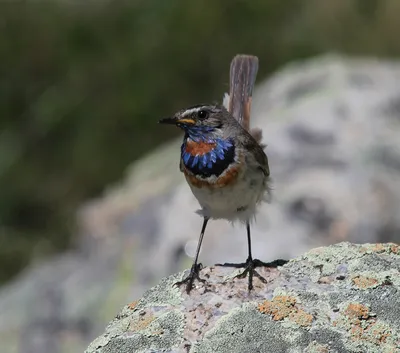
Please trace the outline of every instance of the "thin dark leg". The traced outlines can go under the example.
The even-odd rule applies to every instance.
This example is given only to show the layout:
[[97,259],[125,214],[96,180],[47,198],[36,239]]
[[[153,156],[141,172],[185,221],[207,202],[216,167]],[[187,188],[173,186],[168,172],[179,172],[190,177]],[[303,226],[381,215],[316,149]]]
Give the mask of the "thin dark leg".
[[247,235],[248,245],[248,259],[251,259],[252,261],[252,255],[251,242],[250,225],[248,221],[246,224]]
[[267,283],[267,280],[258,273],[254,268],[263,266],[270,267],[274,267],[281,266],[288,261],[282,260],[278,260],[274,262],[268,263],[263,262],[257,259],[253,259],[252,255],[251,244],[251,239],[250,226],[249,222],[246,223],[248,246],[248,257],[245,263],[234,264],[234,263],[217,264],[218,266],[222,266],[240,268],[245,268],[243,272],[235,277],[240,278],[245,278],[249,274],[248,287],[249,290],[253,289],[253,278],[254,276],[261,280],[263,283]]
[[209,218],[204,218],[200,236],[198,243],[196,252],[195,259],[191,268],[189,275],[181,281],[174,283],[179,286],[183,284],[186,284],[186,292],[189,294],[193,286],[193,283],[196,278],[198,281],[205,282],[205,280],[200,278],[199,275],[199,271],[200,271],[202,267],[201,263],[198,264],[198,258],[202,243],[205,231]]
[[255,276],[260,279],[263,283],[267,283],[267,280],[258,273],[255,269],[257,266],[263,266],[264,264],[259,260],[253,260],[252,253],[251,244],[251,240],[250,225],[248,221],[246,224],[247,235],[248,245],[248,257],[245,264],[245,269],[242,273],[237,276],[239,278],[244,278],[248,275],[248,288],[249,292],[253,287],[253,277]]

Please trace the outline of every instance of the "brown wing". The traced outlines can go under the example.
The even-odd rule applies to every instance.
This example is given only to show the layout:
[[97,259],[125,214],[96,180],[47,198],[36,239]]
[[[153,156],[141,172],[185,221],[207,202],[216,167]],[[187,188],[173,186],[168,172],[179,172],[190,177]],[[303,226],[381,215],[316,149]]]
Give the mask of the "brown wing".
[[264,175],[269,177],[270,176],[270,172],[269,167],[268,158],[263,149],[257,144],[254,155],[256,160],[260,165],[260,169],[263,171]]
[[247,140],[247,145],[244,146],[249,150],[252,150],[255,158],[259,165],[259,167],[263,172],[265,176],[270,176],[270,172],[269,167],[268,158],[261,146],[252,138]]
[[270,172],[269,167],[268,158],[263,149],[263,148],[249,132],[243,129],[233,118],[230,122],[230,130],[232,135],[234,135],[238,143],[243,146],[243,150],[251,151],[259,167],[263,172],[266,177],[270,176]]

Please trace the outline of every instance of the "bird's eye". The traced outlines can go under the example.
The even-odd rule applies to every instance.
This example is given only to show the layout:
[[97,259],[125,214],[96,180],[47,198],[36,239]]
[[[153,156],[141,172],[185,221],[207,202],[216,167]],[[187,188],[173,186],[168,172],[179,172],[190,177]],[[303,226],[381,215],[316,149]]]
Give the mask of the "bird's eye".
[[203,119],[207,118],[208,114],[209,113],[205,110],[200,110],[198,113],[198,117],[199,119]]

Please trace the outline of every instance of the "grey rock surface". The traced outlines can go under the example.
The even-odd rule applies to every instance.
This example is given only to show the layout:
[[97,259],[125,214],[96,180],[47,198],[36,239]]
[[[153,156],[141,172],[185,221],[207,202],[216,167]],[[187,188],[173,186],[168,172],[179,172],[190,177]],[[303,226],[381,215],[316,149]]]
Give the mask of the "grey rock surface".
[[[368,59],[354,59],[330,55],[289,65],[258,86],[253,97],[252,126],[262,128],[274,184],[274,198],[272,204],[262,206],[253,229],[254,256],[266,261],[282,258],[292,258],[314,247],[350,240],[354,243],[400,241],[400,96],[400,63]],[[80,224],[81,242],[76,250],[34,266],[13,282],[0,290],[0,334],[1,350],[10,353],[51,353],[83,351],[89,341],[102,332],[104,326],[123,304],[141,296],[146,289],[157,283],[163,277],[188,267],[192,259],[201,225],[201,219],[194,213],[198,206],[178,168],[180,139],[167,144],[131,166],[122,182],[109,188],[102,198],[90,201],[82,207],[77,216]],[[246,240],[244,227],[221,221],[210,222],[204,240],[201,261],[205,266],[219,262],[243,262],[246,257]]]
[[149,352],[216,353],[254,353],[335,352],[339,353],[362,352],[400,352],[400,247],[392,243],[357,245],[349,243],[342,243],[333,246],[317,248],[276,269],[261,268],[260,273],[270,282],[266,285],[259,281],[252,292],[248,292],[246,279],[232,279],[238,271],[219,267],[206,267],[201,273],[208,283],[200,283],[188,296],[184,290],[176,287],[174,283],[184,277],[182,273],[165,278],[156,286],[147,291],[141,299],[124,307],[120,313],[109,325],[104,334],[91,343],[85,353],[145,353]]

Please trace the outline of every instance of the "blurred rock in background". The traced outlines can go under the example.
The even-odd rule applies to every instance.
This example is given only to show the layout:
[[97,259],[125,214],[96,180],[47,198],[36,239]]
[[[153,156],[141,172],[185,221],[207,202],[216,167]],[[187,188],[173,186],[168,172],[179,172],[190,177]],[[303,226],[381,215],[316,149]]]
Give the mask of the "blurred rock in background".
[[[260,56],[259,82],[253,104],[253,124],[263,128],[275,189],[274,203],[261,209],[254,231],[255,255],[266,259],[293,256],[313,246],[348,239],[357,242],[399,240],[398,210],[399,194],[397,189],[400,154],[396,135],[399,125],[400,97],[397,59],[400,55],[400,3],[396,0],[368,0],[219,1],[188,2],[183,0],[54,2],[55,1],[0,2],[0,283],[10,282],[0,289],[0,341],[6,352],[56,353],[82,351],[124,303],[135,298],[164,275],[188,266],[197,241],[201,220],[193,213],[197,206],[178,170],[179,139],[168,144],[180,131],[157,126],[158,119],[188,105],[219,100],[228,88],[228,71],[231,58],[239,52]],[[246,255],[244,229],[221,222],[211,222],[200,259],[205,263],[243,260]],[[262,84],[263,79],[290,62],[328,52],[337,52],[378,59],[350,59],[346,56],[325,56],[300,64],[291,64]]]
[[260,57],[259,81],[289,61],[331,51],[362,55],[399,57],[400,5],[399,0],[317,0],[267,1],[259,0],[211,1],[159,0],[69,1],[0,1],[0,244],[0,283],[9,279],[31,263],[75,245],[78,240],[74,220],[76,209],[85,199],[100,196],[105,186],[120,179],[128,164],[178,133],[177,129],[166,129],[155,124],[158,118],[191,104],[214,101],[228,88],[227,68],[232,57],[238,53],[250,53]]
[[[355,242],[399,242],[400,182],[400,93],[399,89],[400,63],[367,59],[354,59],[331,55],[290,65],[257,86],[253,103],[253,125],[263,128],[274,184],[275,198],[273,204],[262,206],[253,232],[254,254],[265,261],[279,258],[290,258],[312,247],[347,240]],[[72,352],[83,350],[89,341],[103,330],[104,326],[123,304],[133,301],[163,276],[189,266],[196,242],[202,220],[194,213],[197,204],[178,169],[179,138],[132,165],[123,182],[110,188],[103,197],[84,204],[78,214],[81,238],[80,247],[27,272],[0,292],[0,340],[8,352]],[[244,261],[247,253],[244,228],[221,221],[213,221],[207,231],[200,259],[205,264],[228,261]]]

